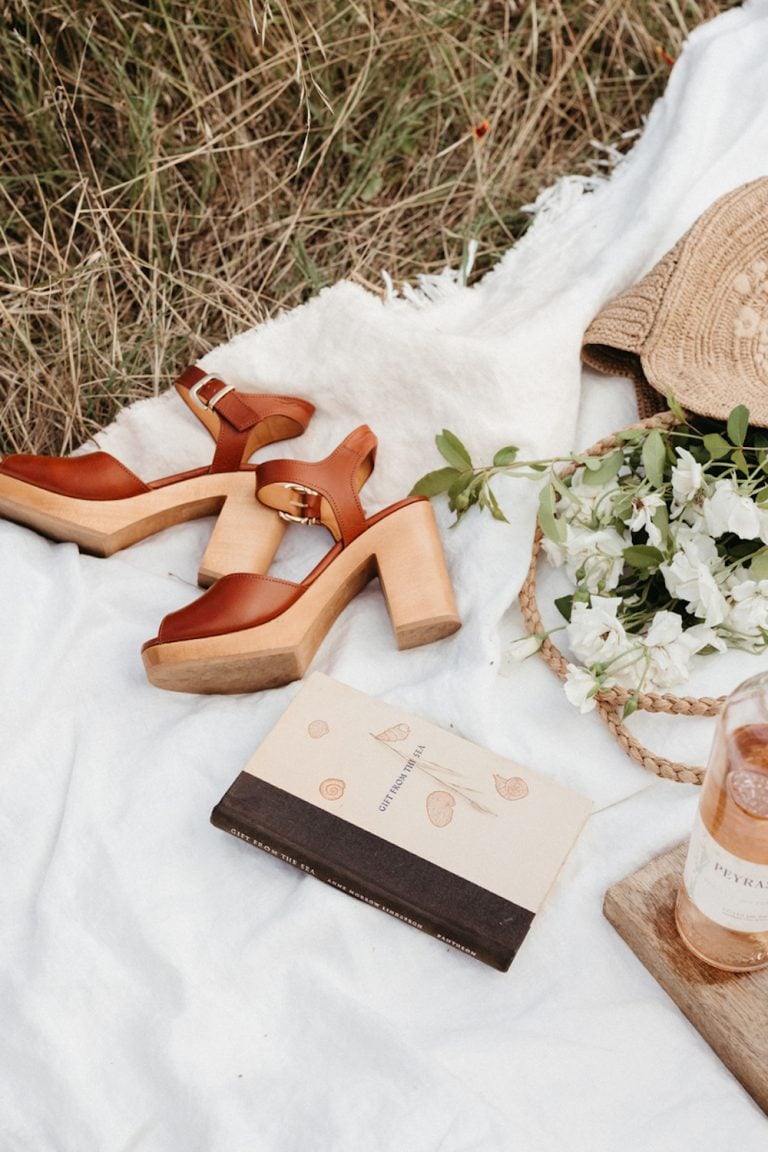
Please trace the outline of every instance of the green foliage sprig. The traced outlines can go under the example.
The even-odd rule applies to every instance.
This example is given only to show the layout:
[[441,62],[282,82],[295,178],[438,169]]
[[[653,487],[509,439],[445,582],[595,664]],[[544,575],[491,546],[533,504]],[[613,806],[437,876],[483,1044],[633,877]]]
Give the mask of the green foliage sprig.
[[449,465],[426,474],[412,487],[411,494],[432,497],[446,493],[450,509],[456,513],[456,522],[474,505],[491,513],[495,519],[506,521],[505,516],[491,488],[492,479],[501,474],[509,474],[539,476],[549,468],[551,461],[535,461],[517,462],[518,448],[512,445],[497,450],[490,466],[475,467],[466,447],[456,435],[445,428],[435,439],[437,448]]

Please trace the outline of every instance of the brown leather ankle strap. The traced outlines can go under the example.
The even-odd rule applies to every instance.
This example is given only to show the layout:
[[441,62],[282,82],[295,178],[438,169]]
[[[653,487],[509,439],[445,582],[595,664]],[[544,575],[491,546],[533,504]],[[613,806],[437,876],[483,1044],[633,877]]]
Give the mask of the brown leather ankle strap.
[[176,389],[189,408],[205,426],[216,441],[216,448],[211,468],[212,472],[236,471],[259,446],[300,435],[306,428],[315,410],[314,405],[300,398],[271,394],[261,394],[239,391],[219,377],[196,366],[190,366],[175,382]]
[[346,546],[366,528],[366,518],[358,494],[373,470],[378,439],[367,425],[362,425],[349,434],[329,456],[318,462],[271,460],[258,464],[256,472],[257,497],[262,503],[277,510],[284,519],[298,523],[323,525]]

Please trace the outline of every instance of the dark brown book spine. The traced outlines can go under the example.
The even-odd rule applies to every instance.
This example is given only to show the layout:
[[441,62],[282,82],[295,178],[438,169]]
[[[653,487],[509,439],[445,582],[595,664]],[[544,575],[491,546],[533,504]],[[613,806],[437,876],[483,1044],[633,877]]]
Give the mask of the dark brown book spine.
[[393,916],[500,971],[507,971],[532,921],[534,914],[370,833],[243,772],[211,814],[212,825],[321,880],[340,891]]

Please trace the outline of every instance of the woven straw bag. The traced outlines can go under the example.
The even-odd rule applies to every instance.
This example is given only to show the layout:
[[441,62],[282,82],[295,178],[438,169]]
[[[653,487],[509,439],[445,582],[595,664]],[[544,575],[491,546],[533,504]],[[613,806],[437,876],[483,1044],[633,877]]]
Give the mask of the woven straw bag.
[[[751,423],[768,429],[768,394],[763,341],[768,312],[768,175],[736,187],[715,201],[642,279],[605,304],[583,335],[581,359],[597,372],[633,379],[641,422],[633,427],[672,427],[676,421],[672,412],[659,412],[672,381],[677,401],[683,409],[722,421],[739,402],[748,406]],[[597,696],[598,711],[629,755],[659,776],[700,784],[705,771],[652,755],[631,736],[619,717],[630,692],[614,688]],[[650,712],[715,716],[725,699],[680,697],[650,693],[639,696],[638,707]],[[536,568],[542,535],[537,531],[529,572],[519,599],[530,632],[543,631],[535,597]],[[541,647],[542,656],[562,680],[566,674],[566,662],[548,638]],[[589,454],[600,455],[617,445],[611,437],[594,446]]]
[[[649,770],[664,778],[686,783],[702,784],[705,768],[690,766],[655,755],[632,736],[621,718],[623,708],[632,693],[626,689],[615,687],[596,695],[596,706],[600,715],[628,755]],[[717,716],[726,697],[690,697],[653,693],[640,693],[637,703],[638,708],[648,712],[692,716]],[[539,610],[536,598],[536,578],[542,538],[541,529],[537,527],[528,572],[520,593],[520,607],[528,631],[532,636],[546,631]],[[567,661],[548,636],[539,649],[540,655],[562,681],[566,679]],[[630,426],[634,428],[668,428],[674,426],[678,419],[670,412],[664,411]],[[596,443],[582,455],[603,455],[619,446],[615,434]],[[561,477],[572,474],[579,465],[575,463],[567,466],[560,473]]]

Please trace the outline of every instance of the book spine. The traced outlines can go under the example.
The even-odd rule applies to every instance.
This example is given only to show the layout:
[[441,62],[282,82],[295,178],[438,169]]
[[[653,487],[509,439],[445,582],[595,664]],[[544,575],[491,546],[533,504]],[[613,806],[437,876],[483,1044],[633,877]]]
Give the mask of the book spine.
[[298,849],[285,837],[268,830],[256,829],[252,826],[246,826],[241,817],[229,811],[224,803],[219,803],[211,814],[211,823],[219,829],[261,850],[344,893],[432,936],[441,942],[502,972],[508,971],[516,951],[509,949],[489,949],[486,941],[479,940],[465,929],[439,921],[415,905],[398,897],[394,897],[383,887],[370,882],[349,881],[342,871],[330,865],[319,856],[303,847]]

